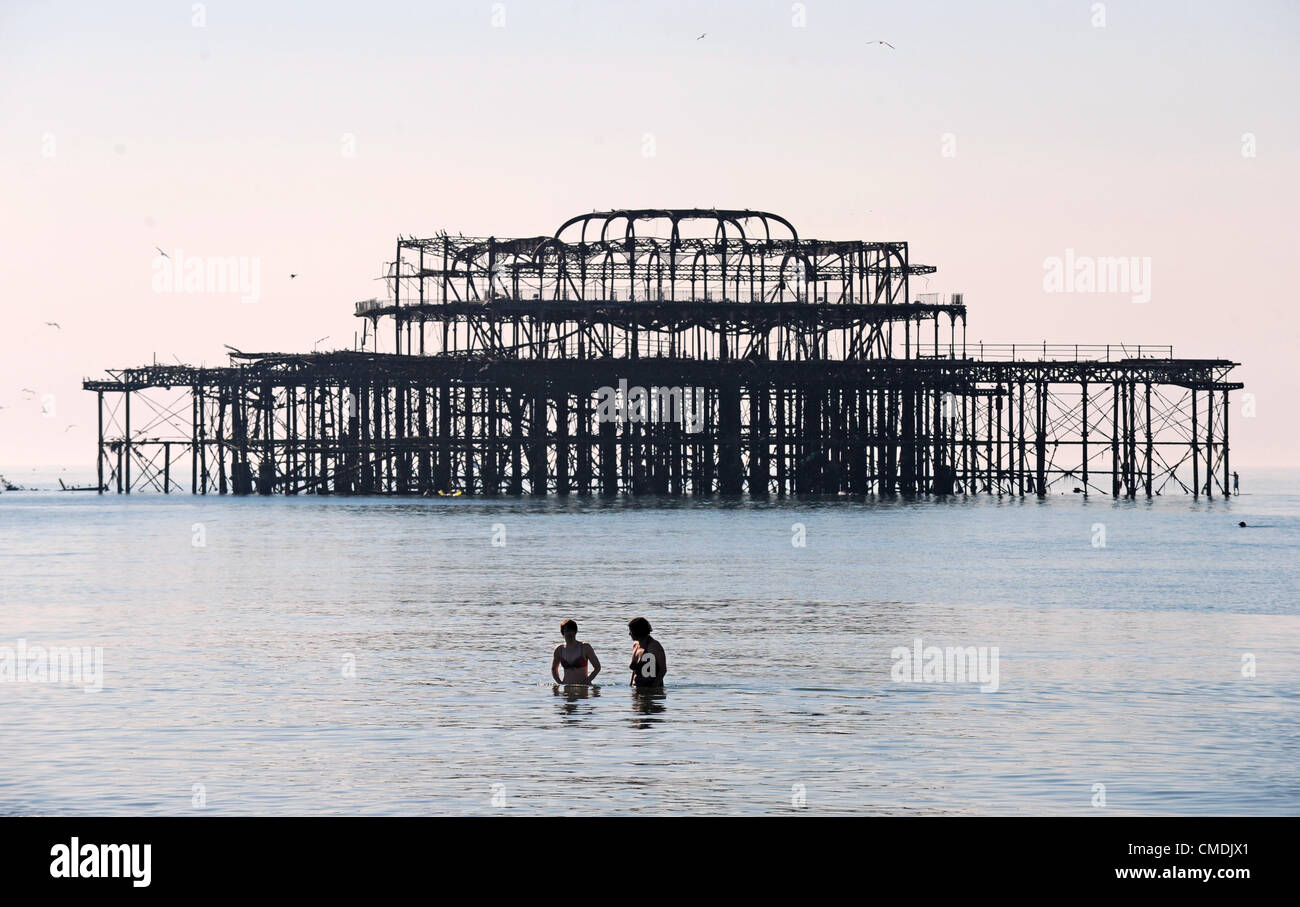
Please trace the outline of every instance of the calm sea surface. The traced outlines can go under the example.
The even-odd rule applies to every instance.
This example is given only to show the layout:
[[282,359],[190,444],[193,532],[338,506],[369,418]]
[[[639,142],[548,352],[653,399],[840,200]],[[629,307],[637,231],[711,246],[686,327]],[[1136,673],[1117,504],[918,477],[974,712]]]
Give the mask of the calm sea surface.
[[[1300,814],[1300,472],[1243,475],[1244,495],[1229,502],[1170,497],[1122,503],[1100,498],[751,502],[109,496],[38,491],[0,493],[0,646],[102,646],[103,690],[65,683],[0,681],[6,767],[0,774],[0,814],[338,814],[837,813]],[[926,645],[998,648],[998,690],[983,693],[977,683],[896,681],[894,649]],[[562,618],[574,618],[606,667],[598,687],[578,696],[550,683],[550,655]],[[628,618],[648,616],[671,662],[664,697],[637,697],[627,688]]]

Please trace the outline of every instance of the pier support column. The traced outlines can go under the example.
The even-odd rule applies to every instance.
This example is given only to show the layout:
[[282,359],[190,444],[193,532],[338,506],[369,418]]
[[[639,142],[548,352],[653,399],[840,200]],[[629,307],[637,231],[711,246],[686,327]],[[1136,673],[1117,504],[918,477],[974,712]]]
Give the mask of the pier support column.
[[742,463],[740,445],[740,434],[741,422],[739,385],[728,382],[719,388],[719,438],[718,453],[719,489],[722,494],[735,495],[742,493]]
[[1036,416],[1035,453],[1036,493],[1037,497],[1044,498],[1047,494],[1046,471],[1046,439],[1048,402],[1047,395],[1047,385],[1039,381],[1036,386]]
[[197,388],[193,388],[191,394],[191,419],[192,417],[190,450],[191,456],[191,494],[196,494],[198,485],[199,435],[200,418],[199,413],[199,396]]
[[1191,392],[1192,402],[1192,421],[1191,438],[1193,481],[1194,500],[1199,498],[1200,491],[1199,468],[1198,400],[1197,392],[1194,387]]
[[[1025,421],[1026,399],[1026,382],[1022,380],[1019,384],[1019,400],[1016,432],[1017,436],[1016,443],[1018,447],[1018,462],[1015,467],[1017,479],[1017,494],[1023,498],[1025,492],[1026,464],[1026,434]],[[1010,403],[1015,406],[1015,391],[1013,387]],[[1016,452],[1012,452],[1013,460],[1016,456]]]
[[131,393],[129,388],[124,392],[125,426],[123,440],[123,446],[125,450],[125,468],[124,483],[121,472],[119,470],[119,492],[124,484],[126,493],[131,494],[131,428],[130,407]]
[[617,442],[616,423],[612,421],[603,421],[599,423],[600,489],[601,494],[611,496],[618,495],[618,467],[617,458],[618,446]]
[[593,416],[591,393],[580,393],[576,395],[577,413],[576,427],[577,441],[577,454],[576,473],[577,489],[580,494],[587,495],[592,492],[592,465],[593,449],[591,428]]
[[1086,497],[1089,493],[1088,481],[1089,481],[1088,425],[1089,416],[1088,412],[1089,396],[1088,384],[1085,380],[1082,384],[1081,402],[1082,412],[1081,424],[1082,428],[1081,434],[1082,438],[1081,453],[1083,493]]
[[556,493],[561,496],[567,496],[570,492],[569,452],[570,446],[568,397],[567,391],[557,390],[554,395],[556,407],[556,439],[555,443],[556,469]]
[[103,464],[104,460],[103,415],[103,390],[98,390],[97,395],[97,483],[97,493],[102,495],[105,489]]
[[[452,393],[449,385],[444,384],[437,389],[437,414],[438,432],[436,448],[437,454],[435,469],[435,490],[445,492],[450,491],[452,473],[451,466],[451,435],[452,425],[451,421],[452,407],[451,403]],[[517,413],[513,416],[513,431],[517,439],[520,431]]]
[[499,393],[496,388],[490,388],[485,391],[486,401],[486,433],[482,447],[484,452],[480,468],[484,495],[495,495],[499,493],[500,477],[499,473],[500,453],[500,434]]
[[1151,498],[1153,493],[1153,445],[1152,424],[1151,385],[1149,381],[1145,385],[1145,470],[1144,481],[1146,497]]
[[528,451],[530,492],[534,496],[546,494],[547,464],[547,398],[542,392],[534,392],[530,405],[531,413],[529,430]]
[[[464,405],[463,434],[464,444],[463,467],[463,490],[465,494],[474,494],[476,490],[475,484],[476,464],[474,443],[476,432],[480,427],[477,402],[484,395],[477,388],[469,386],[464,388]],[[545,411],[543,407],[543,422],[545,422]]]
[[[409,493],[411,489],[412,465],[411,453],[407,441],[409,434],[409,384],[404,379],[394,385],[394,437],[396,486],[393,490],[399,494]],[[407,332],[408,354],[411,335],[409,323]]]
[[352,385],[351,392],[359,418],[354,421],[354,436],[359,436],[360,440],[359,456],[360,460],[358,482],[360,494],[372,494],[375,490],[375,474],[373,434],[370,425],[369,407],[370,402],[366,385]]
[[1206,411],[1205,472],[1205,492],[1208,501],[1213,499],[1212,485],[1213,481],[1213,448],[1214,406],[1213,391],[1207,388],[1206,395]]
[[916,421],[915,402],[916,390],[910,386],[902,389],[902,433],[900,457],[901,461],[901,489],[904,495],[913,495],[916,491],[916,456],[915,433]]
[[1229,392],[1226,388],[1222,393],[1223,423],[1223,433],[1222,442],[1223,448],[1222,485],[1225,498],[1232,495],[1230,481],[1228,432],[1229,422]]
[[[429,398],[428,388],[422,384],[418,391],[417,429],[419,434],[419,446],[417,488],[421,494],[428,494],[432,489],[432,455],[428,416]],[[424,332],[424,324],[421,320],[421,343],[423,346]]]
[[1120,493],[1120,480],[1119,453],[1121,440],[1120,425],[1120,382],[1115,382],[1113,386],[1112,442],[1112,498],[1118,498]]
[[759,388],[751,388],[748,397],[749,420],[748,443],[749,466],[747,484],[750,496],[766,495],[766,460],[761,452],[766,442],[766,433],[760,428],[765,414],[763,407],[766,403]]

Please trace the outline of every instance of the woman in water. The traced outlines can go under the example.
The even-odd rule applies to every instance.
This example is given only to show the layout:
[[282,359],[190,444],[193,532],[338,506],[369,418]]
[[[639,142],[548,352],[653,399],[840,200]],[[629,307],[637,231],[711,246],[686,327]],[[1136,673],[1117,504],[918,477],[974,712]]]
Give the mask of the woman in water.
[[[588,643],[577,641],[578,624],[570,619],[565,619],[559,628],[565,642],[555,648],[551,668],[552,675],[556,684],[577,685],[591,684],[601,670],[601,665],[592,648]],[[558,670],[563,667],[563,679]],[[592,670],[588,675],[589,664]]]
[[632,673],[631,685],[640,688],[662,688],[667,669],[666,655],[661,644],[651,636],[651,624],[643,617],[638,617],[629,621],[629,634],[634,641],[634,646],[629,669]]

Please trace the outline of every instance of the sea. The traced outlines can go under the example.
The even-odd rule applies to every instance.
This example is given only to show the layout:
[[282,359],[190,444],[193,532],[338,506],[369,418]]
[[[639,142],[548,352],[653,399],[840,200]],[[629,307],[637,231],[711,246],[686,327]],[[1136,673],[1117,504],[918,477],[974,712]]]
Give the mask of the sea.
[[[54,471],[1,469],[21,490],[0,492],[0,719],[6,731],[0,814],[15,815],[952,815],[1298,815],[1300,807],[1300,470],[1242,472],[1242,495],[1226,500],[1173,495],[1118,501],[1102,496],[799,499],[248,497],[60,492]],[[549,673],[562,619],[574,619],[603,667],[593,687],[557,687]],[[649,695],[630,688],[628,619],[647,617],[668,658],[664,691]]]

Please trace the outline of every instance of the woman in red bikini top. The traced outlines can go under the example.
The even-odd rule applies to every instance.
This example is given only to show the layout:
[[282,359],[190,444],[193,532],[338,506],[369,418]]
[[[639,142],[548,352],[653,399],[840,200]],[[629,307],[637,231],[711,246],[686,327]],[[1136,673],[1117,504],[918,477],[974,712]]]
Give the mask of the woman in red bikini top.
[[[601,669],[601,665],[592,648],[589,644],[577,640],[578,625],[572,619],[565,619],[560,626],[560,631],[564,639],[563,643],[555,648],[551,667],[552,677],[557,684],[585,685],[592,683]],[[563,678],[558,672],[563,667]],[[589,664],[591,668],[590,675],[588,671]]]

